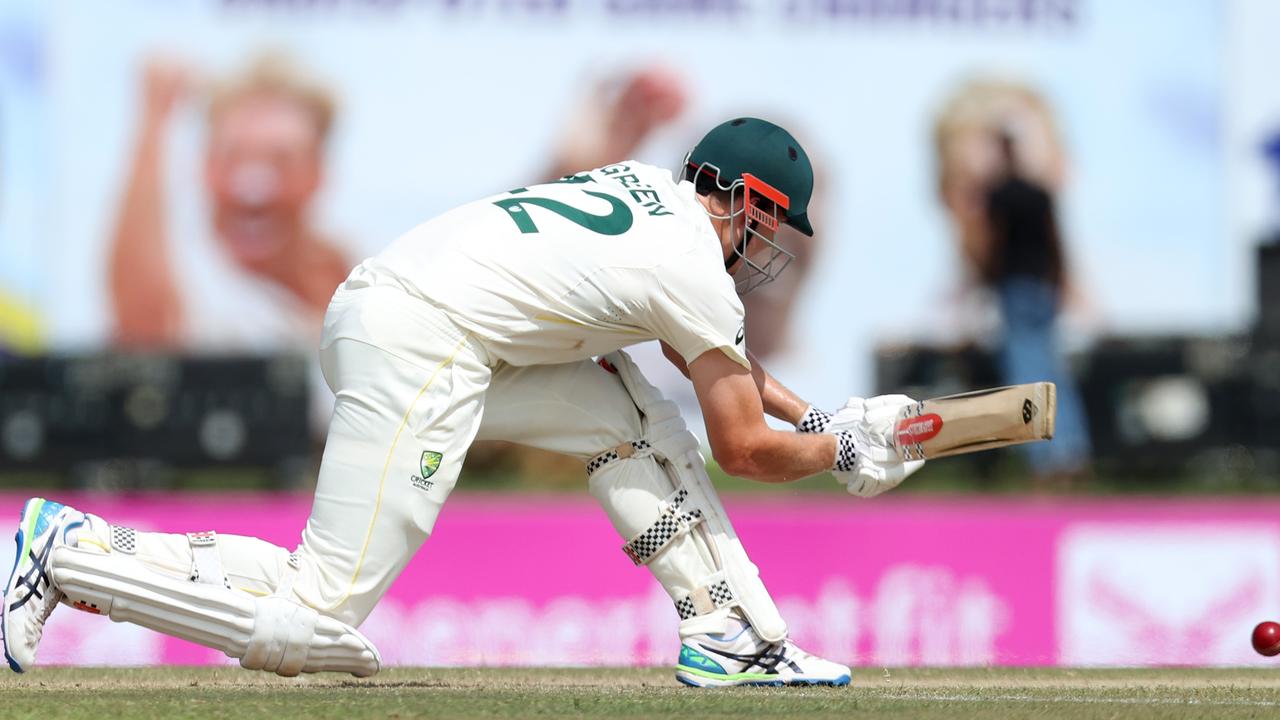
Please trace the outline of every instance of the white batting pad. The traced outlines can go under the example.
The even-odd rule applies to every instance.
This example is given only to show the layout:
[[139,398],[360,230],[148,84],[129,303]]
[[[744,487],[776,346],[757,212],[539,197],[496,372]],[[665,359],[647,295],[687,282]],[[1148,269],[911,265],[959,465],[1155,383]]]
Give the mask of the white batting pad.
[[700,619],[713,617],[730,607],[739,607],[759,636],[773,643],[786,638],[787,627],[731,525],[706,470],[696,439],[688,430],[674,403],[664,399],[659,390],[648,382],[628,355],[620,351],[604,356],[617,371],[643,418],[644,436],[602,462],[594,462],[589,484],[592,494],[602,503],[615,527],[628,541],[629,557],[643,556],[645,563],[673,597],[682,620],[681,632],[706,632]]
[[283,597],[256,597],[218,585],[186,581],[155,572],[131,555],[60,546],[53,550],[51,569],[54,584],[66,595],[66,602],[80,610],[109,616],[115,622],[129,622],[222,651],[249,669],[265,670],[292,677],[303,672],[345,672],[363,678],[379,671],[382,659],[375,647],[354,628]]

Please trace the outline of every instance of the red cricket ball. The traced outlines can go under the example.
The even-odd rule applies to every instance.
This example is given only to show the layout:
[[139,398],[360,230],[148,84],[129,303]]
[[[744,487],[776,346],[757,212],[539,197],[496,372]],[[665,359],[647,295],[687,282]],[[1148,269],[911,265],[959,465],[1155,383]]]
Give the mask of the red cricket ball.
[[1260,654],[1266,656],[1274,656],[1280,653],[1280,623],[1265,621],[1255,627],[1252,636],[1253,648]]

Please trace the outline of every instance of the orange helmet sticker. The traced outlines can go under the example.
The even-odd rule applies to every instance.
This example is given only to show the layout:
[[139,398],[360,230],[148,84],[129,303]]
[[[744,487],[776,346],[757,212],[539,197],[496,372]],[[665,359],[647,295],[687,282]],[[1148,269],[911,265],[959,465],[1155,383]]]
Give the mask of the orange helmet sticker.
[[777,216],[756,206],[751,202],[753,193],[763,197],[784,210],[789,209],[789,200],[788,196],[772,186],[749,173],[743,173],[743,178],[745,187],[744,204],[748,219],[756,221],[760,223],[771,230],[777,230],[779,222]]
[[751,193],[757,193],[784,209],[789,209],[789,199],[787,195],[750,173],[744,173],[742,176],[749,195]]

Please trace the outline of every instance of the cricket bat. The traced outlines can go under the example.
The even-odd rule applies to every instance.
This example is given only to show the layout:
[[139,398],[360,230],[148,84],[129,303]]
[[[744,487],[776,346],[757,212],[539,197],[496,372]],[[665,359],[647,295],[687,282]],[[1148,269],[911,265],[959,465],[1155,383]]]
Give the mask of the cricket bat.
[[896,422],[893,442],[895,450],[904,461],[937,458],[1053,438],[1056,403],[1056,388],[1052,382],[1037,382],[975,391],[916,402],[901,411]]

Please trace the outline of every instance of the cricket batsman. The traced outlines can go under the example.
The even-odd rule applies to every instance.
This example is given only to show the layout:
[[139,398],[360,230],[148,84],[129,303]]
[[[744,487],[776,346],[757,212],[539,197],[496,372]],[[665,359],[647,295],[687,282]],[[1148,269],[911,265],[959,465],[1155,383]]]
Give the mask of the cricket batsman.
[[[890,427],[907,397],[853,398],[836,414],[816,410],[767,373],[746,349],[741,295],[775,278],[793,257],[773,238],[781,222],[811,236],[806,210],[814,186],[810,160],[789,132],[764,120],[740,117],[713,128],[688,155],[677,180],[660,168],[628,161],[468,203],[415,228],[360,265],[336,291],[325,318],[319,359],[336,401],[309,519],[293,552],[254,538],[205,532],[173,534],[139,532],[55,502],[34,498],[24,505],[17,537],[18,556],[3,595],[3,647],[8,664],[19,673],[33,665],[45,620],[60,603],[220,649],[247,668],[289,676],[322,670],[372,676],[382,664],[377,650],[357,629],[428,536],[475,439],[501,439],[577,456],[585,463],[591,490],[624,540],[623,552],[637,565],[645,565],[670,595],[680,619],[676,679],[693,686],[849,684],[850,668],[806,653],[788,639],[787,626],[738,539],[708,477],[697,443],[672,404],[648,383],[620,347],[655,339],[696,388],[713,457],[731,475],[782,483],[830,470],[856,495],[870,496],[894,487],[920,465],[901,462],[891,448]],[[770,429],[764,413],[796,425],[797,432]],[[505,538],[518,553],[519,537]]]

